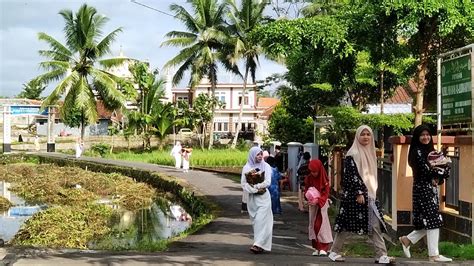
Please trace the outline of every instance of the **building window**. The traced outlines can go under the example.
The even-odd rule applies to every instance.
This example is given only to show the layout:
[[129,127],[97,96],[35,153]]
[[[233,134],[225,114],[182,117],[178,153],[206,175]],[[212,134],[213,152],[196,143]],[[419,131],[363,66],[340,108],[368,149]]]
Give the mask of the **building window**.
[[215,97],[221,102],[225,104],[226,102],[225,95],[227,94],[224,92],[215,92]]
[[228,132],[228,124],[229,123],[225,122],[223,124],[223,131]]
[[[244,98],[244,105],[248,105],[249,103],[249,98],[250,97],[246,96]],[[239,96],[239,106],[242,102],[242,96]]]
[[188,96],[178,96],[177,99],[178,101],[183,100],[181,101],[186,101],[187,103],[188,99]]

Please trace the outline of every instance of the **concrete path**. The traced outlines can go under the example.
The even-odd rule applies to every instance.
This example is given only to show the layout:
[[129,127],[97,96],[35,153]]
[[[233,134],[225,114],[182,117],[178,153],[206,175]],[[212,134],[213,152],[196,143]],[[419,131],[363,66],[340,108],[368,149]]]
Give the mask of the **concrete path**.
[[[167,251],[154,253],[120,252],[65,251],[32,249],[26,250],[0,249],[0,264],[27,265],[148,265],[152,264],[167,265],[193,264],[231,265],[250,265],[261,264],[284,265],[322,265],[331,264],[328,258],[311,256],[312,250],[307,235],[307,214],[299,212],[295,205],[295,196],[288,195],[282,198],[283,215],[275,216],[272,253],[254,255],[248,251],[252,243],[252,228],[247,214],[240,214],[241,189],[239,184],[216,173],[192,170],[187,173],[180,172],[170,167],[164,167],[145,163],[85,157],[78,160],[83,160],[149,170],[177,177],[185,180],[220,206],[222,210],[217,219],[195,234],[173,243]],[[373,258],[346,258],[344,265],[366,265],[375,263]],[[397,258],[397,264],[425,264],[429,262]],[[474,265],[473,261],[460,263],[452,263],[449,265]],[[71,157],[63,154],[48,154],[46,156]]]

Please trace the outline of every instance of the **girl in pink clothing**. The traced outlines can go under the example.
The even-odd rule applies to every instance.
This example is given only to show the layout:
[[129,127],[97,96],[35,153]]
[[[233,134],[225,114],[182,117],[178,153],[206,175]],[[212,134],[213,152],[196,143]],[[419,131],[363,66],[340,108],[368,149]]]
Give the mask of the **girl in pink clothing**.
[[308,166],[309,174],[305,177],[304,182],[305,188],[304,192],[306,196],[309,190],[317,190],[317,197],[314,201],[309,194],[306,197],[308,201],[309,211],[309,227],[308,225],[309,238],[312,242],[312,247],[316,250],[311,254],[314,256],[326,256],[328,252],[330,245],[333,241],[331,228],[328,215],[329,201],[329,196],[330,186],[326,171],[321,161],[316,159],[310,161]]

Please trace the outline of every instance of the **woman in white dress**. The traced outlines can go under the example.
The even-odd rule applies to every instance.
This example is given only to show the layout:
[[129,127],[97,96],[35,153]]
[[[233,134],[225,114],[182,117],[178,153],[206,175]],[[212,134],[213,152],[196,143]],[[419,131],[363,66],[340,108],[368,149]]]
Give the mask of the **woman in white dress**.
[[170,155],[174,157],[175,161],[175,167],[176,169],[180,169],[181,167],[181,153],[182,147],[179,141],[177,141],[170,153]]
[[190,157],[192,153],[192,148],[190,148],[186,147],[182,149],[181,153],[182,153],[183,171],[183,172],[187,173],[189,171],[190,165]]
[[[264,251],[271,251],[272,244],[273,216],[271,206],[271,198],[267,188],[271,185],[271,179],[272,169],[263,159],[263,151],[258,147],[252,147],[249,152],[247,164],[242,168],[241,183],[244,193],[248,195],[247,202],[247,206],[250,219],[252,223],[254,235],[254,243],[250,250],[256,254],[261,253]],[[264,172],[264,181],[253,185],[248,183],[245,174],[258,168],[260,172]]]
[[83,142],[82,142],[80,137],[78,137],[75,146],[75,156],[76,158],[80,158],[82,154],[83,150]]

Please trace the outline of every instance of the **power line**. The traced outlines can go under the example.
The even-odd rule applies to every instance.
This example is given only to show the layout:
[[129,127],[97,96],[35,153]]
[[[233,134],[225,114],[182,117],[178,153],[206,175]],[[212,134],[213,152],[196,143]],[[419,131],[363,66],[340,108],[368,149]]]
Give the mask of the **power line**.
[[168,13],[152,7],[136,1],[137,0],[131,0],[132,3],[142,6],[155,11],[172,17],[176,17],[173,15]]

